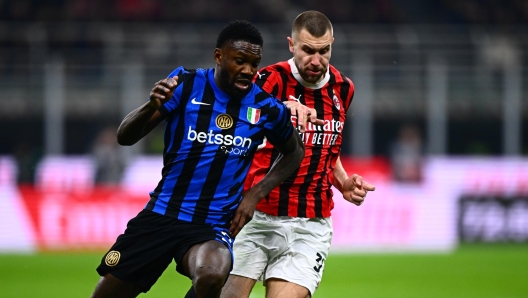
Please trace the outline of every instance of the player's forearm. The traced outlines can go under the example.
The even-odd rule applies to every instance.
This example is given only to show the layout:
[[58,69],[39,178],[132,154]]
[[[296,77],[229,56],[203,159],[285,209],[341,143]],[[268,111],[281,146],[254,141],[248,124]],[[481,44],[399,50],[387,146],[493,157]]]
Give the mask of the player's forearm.
[[149,132],[155,126],[152,120],[153,116],[157,111],[149,101],[141,106],[129,113],[123,120],[120,125],[118,129],[117,136],[117,140],[120,145],[130,146],[137,142]]
[[334,168],[333,171],[334,180],[333,182],[333,186],[341,192],[343,192],[343,186],[345,181],[348,177],[348,175],[341,163],[340,157],[338,157]]
[[282,150],[282,154],[275,162],[270,170],[262,180],[250,189],[250,191],[254,192],[252,197],[257,199],[259,201],[270,193],[275,188],[281,184],[285,180],[298,168],[304,156],[304,146],[298,134],[294,132],[293,135],[292,142],[293,146],[287,151]]

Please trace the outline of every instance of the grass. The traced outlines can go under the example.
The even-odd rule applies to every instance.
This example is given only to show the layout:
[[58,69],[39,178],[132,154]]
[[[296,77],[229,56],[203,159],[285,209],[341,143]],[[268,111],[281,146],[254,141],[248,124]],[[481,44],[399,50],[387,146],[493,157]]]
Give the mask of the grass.
[[[512,297],[528,297],[528,244],[481,244],[479,245],[463,245],[453,254],[331,254],[326,263],[323,280],[314,297],[328,298],[371,297],[426,297],[430,298],[439,297],[483,298],[488,297],[507,298]],[[33,255],[0,255],[0,297],[13,298],[24,297],[59,298],[89,297],[99,277],[94,270],[102,256],[103,252],[79,253],[68,252],[66,253],[44,253]],[[190,286],[190,280],[177,274],[172,263],[149,293],[139,297],[183,297]],[[264,290],[261,284],[257,284],[251,298],[264,297]]]

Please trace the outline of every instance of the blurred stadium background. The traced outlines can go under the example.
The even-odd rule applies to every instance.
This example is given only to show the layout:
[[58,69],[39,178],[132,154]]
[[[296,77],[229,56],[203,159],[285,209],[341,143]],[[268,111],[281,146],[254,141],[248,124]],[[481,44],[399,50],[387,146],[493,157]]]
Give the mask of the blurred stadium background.
[[[331,63],[354,81],[356,90],[344,133],[343,163],[350,173],[359,173],[378,187],[360,209],[344,203],[338,194],[335,199],[333,253],[327,262],[325,276],[316,297],[528,297],[528,245],[528,0],[380,0],[372,1],[342,0],[196,1],[130,0],[106,1],[81,0],[66,1],[0,0],[0,297],[88,297],[98,278],[94,269],[103,253],[125,227],[127,220],[142,208],[161,175],[162,126],[133,147],[118,147],[115,141],[115,130],[124,116],[147,99],[151,86],[181,64],[188,68],[213,67],[212,54],[218,32],[229,20],[246,19],[257,24],[265,39],[262,66],[291,57],[286,41],[293,18],[303,10],[316,9],[326,14],[334,24],[335,41]],[[175,273],[172,266],[150,293],[149,297],[180,297],[191,283]],[[254,297],[263,297],[262,288],[256,288]]]

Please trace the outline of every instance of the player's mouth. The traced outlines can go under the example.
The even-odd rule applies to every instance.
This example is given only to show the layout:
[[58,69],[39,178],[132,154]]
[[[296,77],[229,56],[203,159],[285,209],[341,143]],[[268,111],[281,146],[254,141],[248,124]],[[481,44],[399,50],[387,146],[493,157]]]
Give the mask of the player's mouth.
[[307,69],[306,71],[309,76],[319,76],[317,75],[321,74],[322,71],[320,70],[315,70]]
[[251,83],[251,80],[245,79],[239,79],[235,80],[234,84],[236,88],[242,90],[246,90],[250,87]]

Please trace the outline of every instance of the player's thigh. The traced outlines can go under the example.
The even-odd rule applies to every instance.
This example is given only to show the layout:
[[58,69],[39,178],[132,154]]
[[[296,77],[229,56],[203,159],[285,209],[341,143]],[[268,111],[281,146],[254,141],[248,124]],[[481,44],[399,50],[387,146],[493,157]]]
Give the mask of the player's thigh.
[[220,298],[248,298],[257,280],[242,276],[230,274],[227,281],[222,290],[222,294],[221,294]]
[[280,279],[272,278],[266,280],[265,284],[266,288],[266,298],[310,298],[311,296],[310,291],[306,287]]
[[313,295],[313,294],[321,282],[324,268],[324,263],[328,255],[333,232],[331,219],[303,219],[292,225],[291,244],[288,251],[284,252],[280,257],[273,260],[269,263],[264,276],[264,280],[275,279],[281,279],[296,284],[305,288]]
[[286,237],[286,228],[280,223],[272,222],[266,218],[266,216],[260,212],[255,212],[254,218],[244,226],[234,242],[233,248],[234,256],[234,264],[231,274],[246,277],[255,280],[261,279],[261,277],[270,260],[275,257],[279,252],[287,249],[288,245]]
[[183,257],[183,264],[184,270],[188,273],[190,278],[193,279],[197,276],[212,274],[220,274],[227,278],[232,265],[232,259],[230,250],[223,244],[216,240],[211,240],[198,244],[192,246]]

